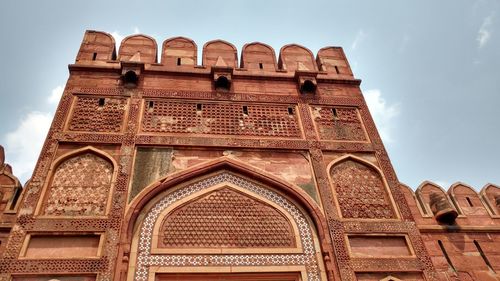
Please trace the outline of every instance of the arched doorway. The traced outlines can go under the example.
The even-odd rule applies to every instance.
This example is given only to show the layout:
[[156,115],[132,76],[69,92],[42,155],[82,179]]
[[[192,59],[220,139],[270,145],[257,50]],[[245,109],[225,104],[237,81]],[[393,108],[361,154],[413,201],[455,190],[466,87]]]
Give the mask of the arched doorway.
[[165,190],[151,198],[142,208],[135,221],[127,280],[287,280],[326,280],[317,230],[307,212],[295,201],[282,191],[226,168],[203,175],[195,177]]

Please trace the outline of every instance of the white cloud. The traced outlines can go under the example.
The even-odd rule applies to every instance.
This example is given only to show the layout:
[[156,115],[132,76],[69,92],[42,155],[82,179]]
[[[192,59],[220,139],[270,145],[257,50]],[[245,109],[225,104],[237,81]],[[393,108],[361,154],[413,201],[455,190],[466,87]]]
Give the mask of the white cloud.
[[361,28],[356,35],[356,36],[351,46],[351,49],[354,50],[356,49],[361,42],[365,39],[366,35],[366,34]]
[[480,26],[476,40],[478,41],[478,47],[481,48],[486,45],[486,43],[490,40],[491,36],[491,26],[493,22],[494,14],[490,14],[488,17],[484,18],[481,26]]
[[119,31],[115,31],[110,34],[114,37],[114,38],[117,45],[119,46],[121,42],[124,37],[124,36],[119,33]]
[[391,105],[387,104],[386,100],[381,97],[381,91],[377,89],[372,89],[370,90],[364,91],[364,95],[371,114],[376,124],[379,133],[383,141],[388,143],[393,142],[391,135],[391,131],[394,125],[393,119],[399,115],[400,111],[400,104],[396,103]]
[[6,134],[5,139],[5,146],[6,162],[12,166],[14,174],[19,177],[22,183],[23,183],[31,177],[34,168],[51,123],[53,115],[52,113],[48,113],[33,111],[24,116],[21,120],[18,127],[13,131]]
[[[115,31],[110,34],[114,37],[114,38],[117,45],[120,46],[121,41],[123,40],[125,36],[123,36],[119,31]],[[133,33],[131,34],[137,34],[141,33],[139,28],[137,26],[133,28]]]
[[47,102],[50,104],[57,104],[59,101],[63,93],[64,89],[64,87],[60,85],[58,86],[52,90],[51,95],[48,97]]

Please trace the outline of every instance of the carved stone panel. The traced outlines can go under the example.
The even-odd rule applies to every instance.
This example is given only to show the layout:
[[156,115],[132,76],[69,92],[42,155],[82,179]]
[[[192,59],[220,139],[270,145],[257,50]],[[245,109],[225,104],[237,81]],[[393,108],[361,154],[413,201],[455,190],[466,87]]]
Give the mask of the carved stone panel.
[[127,102],[127,99],[113,98],[88,97],[79,96],[74,104],[73,113],[69,122],[68,129],[72,131],[103,132],[122,132],[123,119]]
[[234,247],[238,248],[253,247],[295,247],[295,240],[292,227],[286,217],[274,208],[229,188],[224,188],[210,193],[173,211],[165,218],[161,230],[160,247]]
[[92,153],[86,153],[68,159],[61,163],[57,168],[53,176],[52,181],[47,190],[42,209],[42,215],[59,216],[86,216],[105,215],[109,195],[113,172],[113,167],[110,162]]
[[344,218],[387,219],[396,218],[392,205],[381,176],[376,170],[362,163],[350,159],[346,159],[333,166],[330,172],[341,213]]
[[146,107],[143,118],[142,127],[142,132],[207,134],[228,135],[264,136],[275,137],[287,137],[300,138],[301,134],[296,111],[294,106],[278,105],[251,105],[230,103],[207,103],[162,101],[146,100]]
[[321,106],[312,106],[312,112],[313,118],[320,138],[324,140],[337,140],[360,141],[365,141],[367,140],[364,128],[360,119],[356,108]]

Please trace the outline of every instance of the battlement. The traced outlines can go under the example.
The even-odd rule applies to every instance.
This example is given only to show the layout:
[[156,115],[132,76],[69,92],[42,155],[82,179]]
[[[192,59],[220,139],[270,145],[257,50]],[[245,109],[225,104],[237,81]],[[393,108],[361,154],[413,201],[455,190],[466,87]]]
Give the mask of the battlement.
[[488,184],[483,187],[479,193],[472,187],[464,183],[458,182],[451,185],[447,192],[442,187],[435,183],[429,181],[425,181],[414,191],[406,185],[401,184],[401,189],[411,209],[416,221],[418,225],[430,225],[438,223],[448,227],[479,226],[491,226],[495,225],[494,219],[500,218],[500,187],[493,184]]
[[193,40],[183,37],[175,37],[167,39],[162,43],[161,59],[158,64],[158,47],[155,39],[147,35],[137,34],[126,37],[122,40],[117,56],[115,41],[112,35],[104,32],[88,30],[85,34],[76,58],[76,65],[103,65],[107,63],[130,62],[169,67],[174,67],[180,70],[187,70],[191,68],[207,68],[218,67],[245,70],[259,73],[282,72],[306,72],[327,74],[352,79],[353,75],[345,55],[341,47],[325,47],[319,50],[316,56],[308,49],[296,44],[285,45],[280,50],[277,61],[274,49],[267,44],[256,42],[245,44],[242,49],[240,63],[238,61],[238,52],[236,47],[231,43],[221,40],[213,40],[204,44],[202,52],[202,64],[198,66],[197,53],[197,45]]

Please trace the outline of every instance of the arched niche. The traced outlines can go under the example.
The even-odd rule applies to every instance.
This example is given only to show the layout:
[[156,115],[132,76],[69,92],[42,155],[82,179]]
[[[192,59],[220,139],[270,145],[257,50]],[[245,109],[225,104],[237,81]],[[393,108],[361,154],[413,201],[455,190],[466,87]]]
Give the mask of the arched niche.
[[235,46],[228,42],[221,40],[214,40],[206,43],[203,48],[203,66],[214,66],[223,67],[236,68],[238,64],[237,54],[237,50]]
[[114,37],[109,34],[104,32],[90,30],[86,30],[85,34],[78,53],[76,59],[77,62],[86,61],[107,61],[116,59],[116,49]]
[[163,43],[162,50],[161,64],[169,66],[193,66],[197,65],[197,47],[196,43],[192,40],[188,38],[182,37],[176,37],[165,40]]
[[[411,210],[418,210],[418,214],[421,216],[427,216],[424,210],[424,208],[420,201],[417,198],[414,191],[407,185],[402,183],[400,183],[400,189],[402,192]],[[413,212],[414,216],[417,213]]]
[[480,193],[481,196],[488,208],[488,210],[492,216],[500,216],[500,186],[492,184],[486,184],[482,189]]
[[448,192],[451,198],[454,202],[456,206],[460,209],[460,213],[467,216],[481,216],[488,215],[487,211],[483,204],[483,203],[478,194],[472,187],[466,184],[458,182],[451,186]]
[[456,209],[456,208],[450,200],[448,195],[442,187],[437,184],[430,181],[423,181],[417,189],[415,193],[417,198],[423,205],[426,214],[430,216],[434,215],[431,209],[431,194],[436,194],[443,197],[448,204],[451,208]]
[[105,217],[109,212],[112,190],[116,176],[116,171],[117,163],[111,156],[104,152],[95,148],[89,146],[66,154],[58,158],[52,165],[49,171],[49,179],[44,186],[42,193],[42,198],[37,207],[36,215],[47,217]]
[[130,61],[146,63],[157,63],[157,44],[154,38],[146,35],[140,34],[135,35],[131,35],[123,39],[120,46],[119,53],[119,61]]
[[[153,280],[155,275],[164,272],[177,273],[179,265],[192,272],[207,273],[209,268],[221,272],[229,268],[246,273],[257,273],[267,268],[266,272],[272,273],[292,270],[301,273],[303,280],[325,280],[324,269],[319,241],[325,238],[325,222],[318,207],[312,202],[304,192],[271,176],[258,173],[253,168],[245,169],[244,163],[224,158],[169,176],[164,180],[146,188],[131,202],[125,220],[128,225],[124,230],[127,235],[126,241],[131,241],[128,280]],[[234,237],[243,240],[227,242],[228,236],[221,229],[231,229],[230,225],[238,225],[233,216],[239,216],[242,220],[249,219],[248,236],[242,235],[245,229],[233,230]],[[269,221],[261,225],[257,221],[255,215],[262,220],[268,215],[278,218],[276,225]],[[239,209],[248,209],[239,213],[233,210],[238,206],[247,206]],[[172,241],[182,233],[186,233],[186,237]],[[193,232],[196,226],[202,234]],[[284,234],[272,236],[273,231]],[[171,232],[166,235],[162,232],[167,229]],[[185,222],[188,216],[192,222]],[[151,263],[152,254],[155,261]],[[161,241],[167,237],[168,241]],[[218,231],[219,235],[213,234]]]
[[398,219],[399,215],[396,210],[394,202],[382,173],[376,166],[362,159],[352,155],[346,155],[330,163],[328,167],[329,175],[333,188],[340,214],[343,218],[358,219]]
[[285,70],[293,72],[297,70],[302,71],[318,71],[317,66],[314,57],[313,53],[308,49],[302,46],[295,44],[292,44],[281,47],[278,63],[279,68]]
[[342,47],[324,47],[318,51],[316,61],[319,67],[319,70],[324,71],[335,74],[339,74],[352,76],[353,75],[348,62],[343,51]]
[[276,57],[273,48],[266,44],[258,42],[255,42],[244,45],[242,50],[241,59],[241,67],[251,70],[276,71],[277,67],[276,62]]

